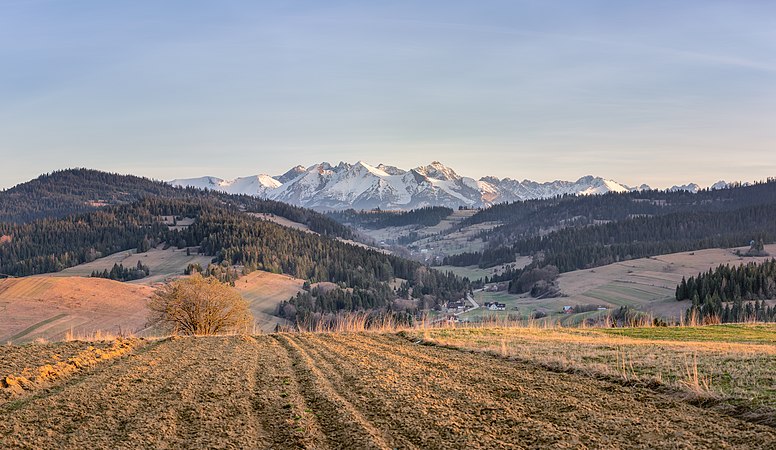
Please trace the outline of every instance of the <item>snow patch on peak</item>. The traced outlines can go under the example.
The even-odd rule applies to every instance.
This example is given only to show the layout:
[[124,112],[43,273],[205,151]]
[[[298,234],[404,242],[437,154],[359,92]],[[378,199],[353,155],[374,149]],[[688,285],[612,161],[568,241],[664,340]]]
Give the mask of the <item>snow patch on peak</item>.
[[671,192],[684,191],[692,193],[696,193],[700,190],[700,186],[694,183],[688,183],[690,184],[680,185],[675,185],[667,190]]
[[423,175],[429,178],[447,181],[453,181],[461,178],[454,170],[444,165],[438,161],[433,161],[431,164],[418,167],[414,170]]
[[192,187],[200,189],[207,189],[216,190],[224,184],[225,180],[216,177],[208,176],[193,178],[174,179],[167,183],[175,187]]
[[369,172],[379,177],[386,177],[390,176],[390,174],[377,167],[372,166],[362,161],[358,161],[353,167],[356,167],[365,169]]
[[380,163],[376,168],[381,170],[386,173],[390,175],[403,175],[408,172],[407,171],[394,166],[387,165]]
[[723,180],[720,180],[712,185],[709,189],[715,190],[726,189],[729,187],[728,183]]

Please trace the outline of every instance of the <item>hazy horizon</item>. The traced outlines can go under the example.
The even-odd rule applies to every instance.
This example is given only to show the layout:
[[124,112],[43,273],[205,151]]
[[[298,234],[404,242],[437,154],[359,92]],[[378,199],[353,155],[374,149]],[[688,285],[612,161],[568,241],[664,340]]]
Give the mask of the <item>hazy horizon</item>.
[[264,173],[278,175],[298,164],[308,166],[322,161],[384,163],[407,169],[438,160],[468,177],[496,176],[539,181],[574,180],[590,174],[633,186],[645,183],[658,189],[693,182],[705,187],[719,180],[756,181],[775,175],[776,113],[776,4],[755,1],[621,2],[393,2],[385,4],[350,2],[190,2],[0,1],[0,187],[7,188],[60,168],[86,167],[165,180],[211,175],[227,179]]
[[[123,175],[133,175],[159,181],[167,182],[179,179],[190,179],[206,177],[214,177],[229,181],[239,178],[244,178],[261,175],[268,175],[272,177],[279,177],[294,167],[301,166],[307,169],[317,164],[328,163],[332,166],[336,166],[341,162],[355,164],[360,161],[375,167],[381,164],[398,167],[407,171],[422,166],[426,166],[435,161],[427,161],[406,167],[389,163],[383,161],[376,163],[370,161],[360,160],[358,161],[320,161],[314,164],[299,164],[288,167],[278,172],[272,172],[262,171],[234,176],[223,177],[217,173],[207,173],[189,176],[159,177],[128,171],[119,171],[106,168],[88,167],[69,167],[41,173],[31,178],[9,186],[0,186],[0,190],[8,189],[54,171],[82,168],[83,169],[91,169]],[[567,178],[537,179],[532,178],[508,176],[496,176],[501,179],[508,178],[519,181],[527,180],[542,183],[547,183],[555,181],[568,181],[573,182],[587,176],[592,176],[614,181],[632,188],[637,188],[644,184],[648,184],[651,189],[667,189],[673,187],[687,185],[693,183],[698,184],[700,188],[707,188],[716,182],[723,181],[727,183],[752,183],[765,181],[768,177],[748,179],[725,179],[721,178],[709,183],[699,183],[692,180],[680,181],[667,185],[652,185],[648,183],[635,182],[629,183],[616,178],[594,173],[587,173]],[[463,172],[441,161],[437,161],[456,171],[458,175],[479,180],[484,177],[495,176],[491,174],[472,174]]]

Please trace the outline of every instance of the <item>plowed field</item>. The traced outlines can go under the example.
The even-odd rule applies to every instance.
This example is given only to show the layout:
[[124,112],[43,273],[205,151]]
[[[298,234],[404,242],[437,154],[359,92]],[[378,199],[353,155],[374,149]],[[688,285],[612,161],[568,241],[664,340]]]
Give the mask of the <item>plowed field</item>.
[[393,334],[285,334],[245,337],[185,338],[160,341],[138,346],[132,353],[84,370],[49,388],[28,392],[0,406],[0,448],[490,448],[774,448],[776,429],[739,420],[682,402],[647,389],[628,387],[575,374],[550,372],[530,363],[509,361],[484,354],[416,344]]

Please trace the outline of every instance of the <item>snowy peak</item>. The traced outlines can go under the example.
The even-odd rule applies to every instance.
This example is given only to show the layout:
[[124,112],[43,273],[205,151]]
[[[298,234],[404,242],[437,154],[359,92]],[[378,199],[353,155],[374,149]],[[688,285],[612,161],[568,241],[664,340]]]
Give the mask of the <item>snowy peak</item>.
[[[609,179],[587,175],[575,181],[563,181],[539,182],[487,176],[477,180],[457,174],[454,170],[437,161],[408,171],[391,165],[381,164],[374,166],[362,161],[354,163],[340,162],[336,165],[325,162],[306,167],[299,165],[278,176],[259,175],[226,180],[214,176],[173,180],[169,183],[176,186],[186,186],[223,191],[228,193],[254,195],[306,207],[320,209],[369,209],[378,207],[382,209],[409,209],[427,206],[470,207],[480,207],[503,202],[548,198],[563,195],[598,195],[610,192],[625,192],[651,189],[646,185],[633,188]],[[697,192],[700,188],[695,184],[675,186],[670,189]],[[721,181],[712,186],[713,190],[727,188],[727,183]]]
[[299,165],[292,168],[286,172],[282,175],[273,178],[277,179],[276,180],[282,184],[292,180],[299,176],[301,174],[306,172],[306,170],[303,166]]
[[668,189],[668,191],[673,192],[684,191],[692,193],[696,193],[700,190],[700,186],[694,183],[688,183],[690,184],[680,185],[675,185]]
[[232,194],[244,194],[265,197],[269,191],[281,186],[281,182],[265,174],[260,175],[237,178],[233,180],[225,180],[215,177],[205,177],[173,180],[168,183],[174,186],[185,187],[193,187],[201,189],[205,189],[216,190]]
[[168,183],[176,187],[192,187],[200,189],[221,190],[225,181],[220,178],[209,176],[202,177],[194,178],[177,179],[169,181]]
[[393,166],[386,165],[382,163],[375,167],[391,175],[402,175],[408,172],[404,170],[397,167]]
[[[621,193],[630,191],[631,189],[614,181],[590,176],[587,176],[577,181],[573,187],[572,191],[579,189],[578,192],[581,195],[597,195],[604,194],[608,192],[614,192]],[[590,187],[582,189],[585,185]]]
[[720,180],[712,185],[710,188],[712,190],[726,189],[729,187],[728,183],[723,180]]
[[421,166],[414,169],[417,172],[429,178],[447,181],[454,181],[462,178],[452,169],[447,167],[438,161],[433,161],[432,163],[426,166]]

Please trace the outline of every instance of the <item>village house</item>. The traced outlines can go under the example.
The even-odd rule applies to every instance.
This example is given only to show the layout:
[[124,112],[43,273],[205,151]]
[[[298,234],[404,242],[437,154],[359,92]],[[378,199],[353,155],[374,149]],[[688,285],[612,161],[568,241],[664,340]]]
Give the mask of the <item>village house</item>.
[[466,308],[466,304],[465,300],[460,300],[456,301],[448,301],[446,305],[446,309],[450,312],[457,312],[464,311]]
[[495,311],[504,311],[506,308],[506,304],[497,302],[485,302],[484,305],[488,310]]

